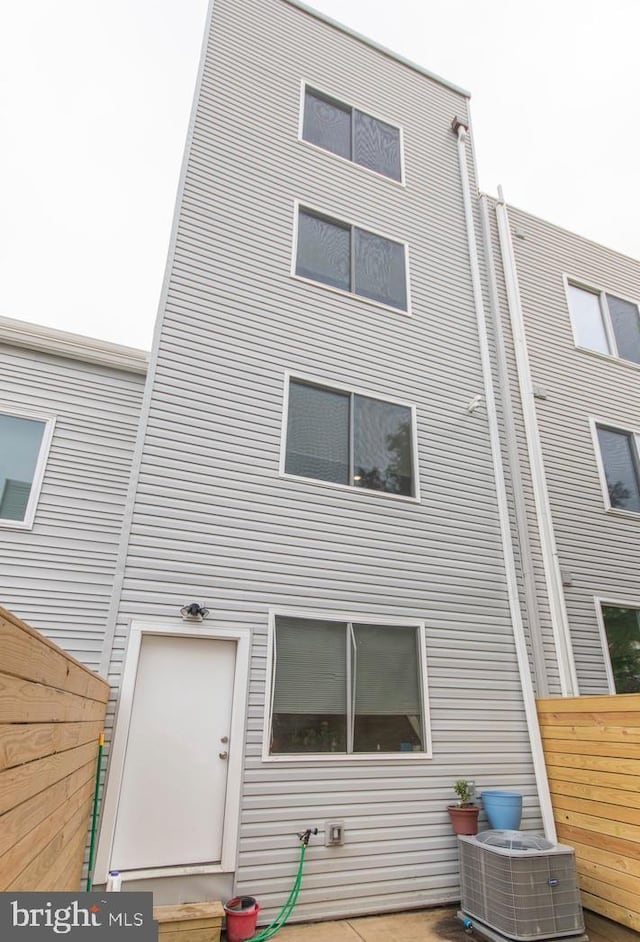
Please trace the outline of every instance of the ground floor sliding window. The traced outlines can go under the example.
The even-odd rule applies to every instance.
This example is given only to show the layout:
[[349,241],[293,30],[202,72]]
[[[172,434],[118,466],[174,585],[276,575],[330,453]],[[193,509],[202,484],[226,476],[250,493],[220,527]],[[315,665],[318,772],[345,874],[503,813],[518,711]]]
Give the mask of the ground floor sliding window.
[[268,753],[272,756],[298,754],[395,754],[428,752],[428,730],[426,703],[426,670],[424,652],[424,627],[419,624],[384,624],[354,621],[339,621],[277,615],[273,618],[272,631],[270,736]]

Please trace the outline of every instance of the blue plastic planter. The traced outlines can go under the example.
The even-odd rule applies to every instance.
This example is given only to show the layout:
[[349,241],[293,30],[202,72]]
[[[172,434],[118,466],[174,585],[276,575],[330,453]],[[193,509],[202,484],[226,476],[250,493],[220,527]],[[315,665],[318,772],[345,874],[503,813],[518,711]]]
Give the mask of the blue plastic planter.
[[501,791],[483,791],[481,795],[482,802],[491,828],[497,830],[519,830],[522,814],[522,803],[523,799],[520,793]]

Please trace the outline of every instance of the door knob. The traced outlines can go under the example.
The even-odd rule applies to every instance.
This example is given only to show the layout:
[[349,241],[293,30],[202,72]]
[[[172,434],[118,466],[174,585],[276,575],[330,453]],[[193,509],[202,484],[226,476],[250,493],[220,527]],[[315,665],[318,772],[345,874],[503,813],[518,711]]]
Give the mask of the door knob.
[[227,759],[228,757],[228,752],[226,751],[222,752],[219,752],[219,758],[222,759]]
[[224,744],[228,743],[229,739],[228,736],[223,736],[222,738],[221,736],[220,742]]

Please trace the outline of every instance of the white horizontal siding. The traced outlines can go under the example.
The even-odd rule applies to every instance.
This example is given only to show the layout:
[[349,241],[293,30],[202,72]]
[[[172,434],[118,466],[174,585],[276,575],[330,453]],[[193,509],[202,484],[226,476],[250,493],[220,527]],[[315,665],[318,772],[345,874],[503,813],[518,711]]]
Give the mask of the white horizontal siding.
[[30,531],[0,527],[0,598],[3,604],[94,670],[99,665],[112,589],[134,444],[136,438],[144,379],[143,375],[6,345],[0,345],[0,411],[24,410],[57,418],[33,526]]
[[[248,626],[253,634],[236,892],[257,895],[267,918],[280,907],[292,883],[298,852],[295,832],[338,816],[346,822],[345,847],[329,848],[313,838],[296,919],[398,909],[457,898],[457,847],[445,814],[455,778],[472,777],[481,786],[514,786],[525,793],[526,827],[540,824],[506,590],[486,413],[467,413],[467,403],[483,389],[452,115],[466,112],[465,98],[279,0],[220,0],[214,4],[214,20],[170,271],[109,676],[118,685],[130,618],[169,619],[194,598],[207,604],[217,625]],[[425,619],[434,759],[262,762],[268,608]],[[285,371],[416,404],[421,503],[293,480],[278,474]],[[410,242],[412,317],[291,278],[293,206],[296,199]],[[404,126],[407,187],[400,187],[297,141],[301,78]]]

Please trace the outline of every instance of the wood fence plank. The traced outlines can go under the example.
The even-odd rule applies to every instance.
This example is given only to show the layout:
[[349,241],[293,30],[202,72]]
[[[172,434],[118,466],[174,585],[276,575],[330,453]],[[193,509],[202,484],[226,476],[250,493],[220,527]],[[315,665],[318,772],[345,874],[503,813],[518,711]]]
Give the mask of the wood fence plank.
[[588,743],[583,740],[562,740],[543,737],[544,752],[552,757],[554,753],[574,754],[629,759],[640,759],[640,743],[622,742],[600,742],[592,741]]
[[52,642],[5,610],[0,607],[0,644],[2,669],[5,673],[74,693],[101,702],[107,702],[110,688],[106,682]]
[[0,891],[6,889],[44,850],[51,842],[58,832],[66,826],[69,821],[76,818],[77,814],[85,809],[89,800],[93,797],[93,782],[88,780],[62,804],[0,858]]
[[554,783],[563,781],[574,782],[594,787],[613,788],[623,791],[636,792],[637,787],[632,776],[606,771],[601,771],[590,769],[584,769],[547,763],[548,778]]
[[557,824],[559,840],[572,846],[574,842],[589,845],[597,849],[601,849],[610,853],[617,854],[622,858],[639,859],[637,843],[618,837],[581,828],[558,820]]
[[631,911],[640,916],[640,901],[637,892],[630,893],[626,890],[619,887],[606,884],[606,897],[602,894],[603,881],[595,879],[591,875],[584,874],[580,876],[579,883],[582,892],[585,892],[592,896],[597,896],[601,898],[605,898],[609,902]]
[[583,801],[603,803],[608,813],[617,820],[627,820],[627,817],[616,817],[617,810],[619,806],[623,811],[634,810],[636,815],[640,818],[640,793],[598,786],[582,784],[571,781],[566,781],[549,776],[549,780],[552,796],[558,796],[573,797],[578,802]]
[[640,727],[636,728],[627,726],[609,726],[605,724],[573,725],[560,725],[548,724],[543,727],[542,732],[544,742],[555,740],[584,740],[591,742],[640,743]]
[[572,796],[560,795],[552,791],[552,801],[555,815],[558,819],[563,811],[581,813],[608,822],[615,822],[638,826],[638,840],[640,840],[640,810],[623,805],[618,805],[600,802]]
[[[48,873],[43,876],[38,887],[39,890],[47,890],[49,885],[54,884],[64,891],[75,892],[85,888],[81,883],[85,847],[87,842],[87,826],[86,821],[79,824],[77,831],[65,838],[63,849]],[[89,819],[87,814],[84,819]]]
[[[578,861],[578,872],[581,877],[589,878],[599,884],[605,884],[623,890],[635,899],[638,895],[638,877],[632,874],[624,873],[619,870],[606,867],[601,863],[587,860],[581,854]],[[605,892],[607,898],[615,901],[609,890]],[[583,881],[582,886],[587,886]]]
[[72,723],[4,724],[0,725],[0,770],[23,764],[92,741],[96,742],[103,727],[102,721]]
[[640,719],[635,712],[602,712],[569,712],[565,713],[557,712],[538,712],[538,718],[543,734],[545,730],[554,725],[596,726],[603,725],[610,725],[616,727],[628,727],[632,729],[640,729]]
[[8,811],[0,817],[0,857],[22,838],[50,815],[88,781],[95,783],[96,762],[92,761],[55,784]]
[[618,758],[583,755],[577,755],[569,753],[549,753],[549,760],[555,765],[560,765],[569,768],[590,770],[595,772],[616,773],[622,778],[626,777],[630,779],[628,787],[634,789],[633,780],[637,783],[640,772],[640,760],[631,759],[627,760]]
[[619,873],[623,877],[627,875],[636,880],[640,877],[640,857],[634,858],[626,857],[621,854],[594,847],[572,840],[573,845],[578,862],[590,863],[600,865],[611,871]]
[[560,698],[542,698],[537,701],[537,708],[539,713],[564,713],[575,712],[579,713],[597,711],[605,712],[614,709],[617,713],[630,712],[640,712],[640,694],[615,694],[615,702],[610,694]]
[[617,837],[636,845],[636,853],[640,855],[640,826],[609,820],[580,812],[558,808],[555,812],[555,818],[558,824],[568,824],[585,830]]
[[91,761],[96,762],[97,756],[97,744],[90,743],[55,755],[0,772],[0,814],[1,814],[41,792]]
[[36,890],[40,888],[52,890],[62,887],[65,883],[64,875],[71,864],[75,862],[78,847],[81,839],[83,847],[86,840],[88,816],[91,810],[92,794],[86,798],[84,803],[54,836],[44,849],[17,875],[12,879],[7,888],[11,890],[21,891]]
[[585,907],[623,925],[640,932],[640,913],[636,910],[631,910],[591,894],[585,891],[581,891],[582,902]]
[[0,672],[0,723],[64,722],[79,721],[103,721],[105,713],[105,704],[98,701],[83,698],[77,695],[9,675]]

